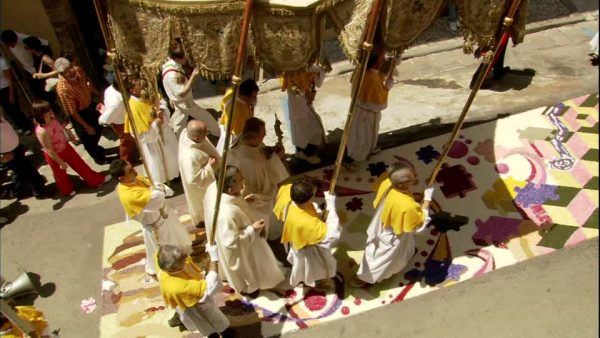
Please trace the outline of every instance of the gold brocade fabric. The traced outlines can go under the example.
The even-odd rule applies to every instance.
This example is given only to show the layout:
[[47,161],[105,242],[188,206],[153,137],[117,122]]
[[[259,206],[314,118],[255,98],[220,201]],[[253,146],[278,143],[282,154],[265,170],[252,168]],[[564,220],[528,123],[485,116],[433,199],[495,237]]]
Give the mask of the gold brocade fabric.
[[[109,22],[121,60],[126,67],[142,74],[148,83],[148,87],[156,86],[153,75],[166,60],[171,42],[180,37],[191,64],[198,68],[203,76],[210,79],[231,77],[234,69],[241,31],[242,17],[246,1],[242,0],[109,0]],[[293,1],[277,4],[264,0],[254,1],[247,52],[254,51],[256,59],[263,68],[277,73],[302,69],[320,53],[322,22],[327,16],[340,34],[339,39],[345,54],[350,60],[355,62],[360,59],[367,20],[374,0],[327,0],[315,1],[305,6],[294,5]],[[439,16],[445,0],[385,0],[380,15],[380,20],[377,32],[385,50],[399,55],[415,41]],[[490,49],[494,45],[499,26],[512,0],[456,0],[465,37],[464,50],[468,53],[478,50]],[[523,40],[524,30],[530,0],[522,0],[511,30],[512,41],[517,44]]]
[[210,78],[221,78],[230,76],[233,71],[240,36],[241,22],[245,1],[241,0],[196,1],[132,0],[109,0],[110,25],[115,37],[115,45],[126,66],[136,68],[157,69],[166,61],[172,40],[179,37],[191,64],[198,68],[203,76]]
[[339,38],[344,52],[349,59],[355,62],[360,59],[362,48],[362,44],[366,30],[367,19],[373,2],[373,0],[356,0],[354,3],[354,7],[351,11],[351,15],[346,23],[342,20],[343,27],[341,30]]
[[[458,0],[458,10],[464,36],[464,42],[463,49],[465,53],[472,53],[478,50],[483,51],[491,49],[494,47],[499,32],[499,28],[513,0]],[[522,0],[515,15],[513,24],[510,29],[510,35],[514,45],[522,42],[525,34],[525,26],[527,22],[527,15],[529,8],[529,0]]]
[[445,4],[444,0],[387,0],[380,19],[380,29],[385,48],[389,52],[395,50],[398,56],[406,49],[432,24],[438,19],[441,8]]
[[252,23],[252,32],[254,37],[256,58],[261,66],[265,68],[280,71],[291,71],[306,67],[307,63],[317,54],[320,43],[319,38],[319,28],[321,25],[316,15],[310,13],[306,14],[298,14],[282,16],[259,10],[254,12]]

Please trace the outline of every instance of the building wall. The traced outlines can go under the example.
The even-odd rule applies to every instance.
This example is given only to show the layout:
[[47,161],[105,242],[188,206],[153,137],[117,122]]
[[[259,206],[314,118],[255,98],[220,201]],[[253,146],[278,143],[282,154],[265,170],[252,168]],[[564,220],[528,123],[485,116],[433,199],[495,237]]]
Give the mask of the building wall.
[[21,33],[32,35],[48,40],[51,48],[55,55],[59,55],[61,51],[61,45],[59,41],[41,0],[0,0],[0,30],[11,29]]

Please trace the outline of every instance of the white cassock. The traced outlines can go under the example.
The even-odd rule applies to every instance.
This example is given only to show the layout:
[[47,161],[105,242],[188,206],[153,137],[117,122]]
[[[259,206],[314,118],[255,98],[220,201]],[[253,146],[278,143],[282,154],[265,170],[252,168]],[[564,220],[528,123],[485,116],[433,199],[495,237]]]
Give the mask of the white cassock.
[[191,91],[184,95],[182,95],[185,84],[187,79],[181,65],[177,64],[174,60],[170,59],[162,66],[162,78],[163,86],[170,100],[173,104],[175,109],[170,125],[178,138],[182,130],[186,127],[188,116],[192,116],[195,119],[205,122],[210,133],[214,136],[220,136],[220,130],[217,122],[207,110],[202,108],[195,103]]
[[[208,336],[213,333],[218,333],[222,332],[229,327],[230,322],[213,300],[213,297],[221,291],[223,286],[221,280],[216,276],[217,272],[209,271],[206,276],[206,289],[203,297],[193,307],[182,309],[178,306],[176,310],[180,317],[180,319],[188,331],[192,332],[199,331],[203,336]],[[165,273],[161,271],[158,273]]]
[[[141,224],[146,255],[145,272],[152,275],[156,274],[154,260],[159,244],[164,245],[176,245],[186,247],[191,253],[191,241],[185,227],[174,217],[170,217],[168,208],[165,205],[165,196],[174,194],[171,189],[163,185],[162,188],[166,193],[158,189],[152,189],[150,199],[141,212],[131,218],[126,215],[126,221],[133,219]],[[156,234],[161,240],[157,241]],[[165,213],[160,213],[162,208]]]
[[[313,105],[308,103],[304,93],[294,93],[292,89],[287,89],[287,109],[284,109],[284,116],[287,120],[290,127],[291,140],[293,145],[305,149],[308,144],[319,145],[323,143],[325,139],[325,135],[323,125],[319,115],[315,111]],[[321,70],[315,78],[315,86],[320,87],[324,79],[324,74]]]
[[[295,286],[302,282],[307,286],[314,287],[317,280],[336,277],[337,262],[331,251],[341,236],[341,228],[339,222],[339,218],[334,207],[332,210],[328,210],[326,222],[327,226],[327,233],[325,238],[318,244],[306,246],[298,250],[294,249],[292,245],[286,245],[289,249],[287,258],[289,263],[292,264],[292,270],[290,276],[290,285]],[[312,203],[320,216],[323,212],[316,203]]]
[[[383,104],[379,104],[367,102],[357,99],[353,119],[348,138],[347,149],[347,155],[356,161],[362,161],[366,160],[372,150],[377,146],[379,129],[381,118],[381,111],[387,108],[387,103]],[[393,81],[385,81],[384,87],[389,91],[393,86]],[[370,72],[375,70],[366,70]]]
[[221,159],[214,146],[207,140],[197,143],[188,138],[187,129],[184,129],[180,135],[178,157],[182,185],[184,190],[189,212],[194,226],[204,221],[204,200],[206,190],[211,183],[215,181],[215,173],[213,167],[208,162],[211,156],[221,161]]
[[[215,239],[219,251],[219,271],[233,289],[237,292],[251,293],[255,291],[273,288],[283,281],[285,277],[278,265],[276,258],[264,238],[254,230],[251,224],[259,219],[254,213],[251,206],[240,196],[235,197],[222,193]],[[205,201],[205,218],[207,234],[210,238],[213,230],[212,223],[217,187],[214,181],[207,190]]]
[[372,220],[367,231],[367,244],[364,253],[363,258],[358,270],[357,275],[361,280],[371,284],[374,284],[386,279],[403,270],[415,253],[415,232],[405,233],[398,235],[394,234],[392,227],[382,228],[381,214],[385,203],[380,203]]
[[251,147],[240,142],[229,151],[228,164],[235,166],[239,169],[245,180],[245,184],[241,195],[246,196],[250,194],[255,194],[256,198],[252,205],[266,223],[267,237],[271,240],[278,238],[281,234],[283,224],[276,220],[272,211],[278,191],[278,184],[290,176],[285,166],[277,154],[273,153],[268,160],[264,152],[264,143],[257,147]]
[[157,122],[152,123],[152,129],[159,135],[158,142],[159,150],[161,153],[161,157],[163,160],[160,164],[160,170],[157,169],[158,174],[156,180],[162,183],[169,181],[179,176],[179,162],[177,161],[178,141],[174,132],[169,125],[170,117],[169,109],[163,109],[163,124],[159,126]]
[[[139,133],[139,139],[140,147],[148,166],[149,174],[154,182],[159,183],[164,183],[178,176],[179,172],[177,160],[177,142],[173,140],[174,136],[171,130],[163,124],[162,129],[155,120],[150,125],[147,131]],[[142,100],[132,95],[130,100],[138,101]],[[168,111],[165,116],[165,124],[168,123]],[[164,131],[162,137],[160,131]]]

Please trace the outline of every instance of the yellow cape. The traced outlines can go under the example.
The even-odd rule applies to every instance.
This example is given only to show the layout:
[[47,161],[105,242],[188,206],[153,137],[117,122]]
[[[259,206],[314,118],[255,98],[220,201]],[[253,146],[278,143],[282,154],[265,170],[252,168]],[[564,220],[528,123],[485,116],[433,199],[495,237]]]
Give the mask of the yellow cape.
[[417,228],[423,224],[425,216],[421,208],[420,204],[415,201],[412,195],[401,192],[393,188],[389,179],[385,179],[380,186],[373,204],[375,210],[383,198],[384,205],[381,215],[381,221],[383,224],[383,228],[392,227],[394,234],[399,235],[406,233],[414,232]]
[[[43,313],[39,311],[33,306],[15,306],[15,310],[17,314],[17,316],[26,321],[30,322],[34,329],[37,334],[40,335],[48,325]],[[17,327],[13,325],[11,331],[5,333],[1,337],[10,338],[25,337],[24,333],[17,328]],[[3,331],[7,329],[4,325],[2,328]]]
[[120,182],[117,187],[117,192],[122,205],[125,211],[129,217],[133,217],[141,212],[150,200],[151,194],[150,186],[151,186],[150,180],[146,177],[141,176],[137,176],[136,182],[130,185],[126,185]]
[[311,88],[314,82],[315,77],[315,73],[304,70],[296,70],[298,71],[285,72],[280,79],[281,90],[286,91],[292,85],[294,85],[304,93]]
[[386,104],[388,100],[388,90],[384,87],[385,77],[380,71],[370,69],[365,72],[365,76],[363,81],[362,86],[358,99],[363,102],[367,103],[380,104]]
[[165,303],[175,309],[178,305],[181,309],[185,309],[194,306],[204,295],[206,288],[206,281],[202,279],[201,270],[192,260],[190,256],[187,257],[185,265],[182,271],[171,274],[161,270],[158,266],[158,255],[155,257],[156,269],[161,272],[158,275],[161,293]]
[[327,226],[325,222],[321,221],[312,203],[307,204],[306,206],[301,208],[294,203],[291,203],[288,209],[286,220],[285,219],[281,241],[282,243],[286,243],[290,242],[295,250],[299,250],[309,245],[313,245],[319,243],[325,238],[327,231]]
[[[241,135],[245,123],[249,118],[253,117],[253,113],[249,106],[245,102],[241,102],[237,99],[235,102],[235,107],[234,118],[232,122],[231,129],[232,134],[237,135]],[[222,110],[222,114],[219,123],[225,126],[227,125],[229,111],[233,105],[229,105],[229,110],[226,109],[227,103],[233,99],[233,92],[231,92],[228,99],[226,99],[228,94],[226,93],[221,104]]]
[[285,214],[284,216],[286,206],[291,202],[291,188],[292,184],[290,183],[281,186],[278,191],[275,204],[273,209],[273,213],[274,213],[277,219],[283,222]]
[[[152,105],[148,103],[134,98],[130,98],[129,103],[133,117],[138,133],[143,133],[148,131],[153,120],[151,116],[152,110]],[[130,119],[129,121],[129,116],[126,116],[125,121],[124,132],[131,133],[132,129]]]
[[229,89],[228,87],[223,97],[221,102],[220,107],[221,112],[223,112],[225,110],[225,106],[228,101],[231,100],[231,99],[233,95],[233,88],[230,87]]

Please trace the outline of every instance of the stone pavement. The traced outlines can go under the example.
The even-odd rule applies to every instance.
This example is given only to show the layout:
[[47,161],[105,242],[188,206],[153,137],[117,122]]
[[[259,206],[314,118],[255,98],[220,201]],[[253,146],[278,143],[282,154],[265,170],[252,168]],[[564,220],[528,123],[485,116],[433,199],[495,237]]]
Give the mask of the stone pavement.
[[[39,273],[46,290],[56,288],[50,296],[38,298],[35,305],[47,313],[53,328],[62,328],[61,337],[98,337],[99,310],[85,316],[79,310],[80,300],[90,297],[100,298],[102,235],[104,226],[121,220],[123,215],[115,193],[113,181],[98,192],[82,188],[74,198],[55,200],[2,200],[2,214],[10,218],[10,223],[3,226],[0,235],[1,275],[10,280],[18,276],[22,269]],[[469,121],[489,120],[503,114],[520,112],[598,90],[598,69],[589,65],[587,54],[589,49],[588,42],[597,29],[598,15],[596,3],[596,11],[576,14],[531,24],[540,26],[539,31],[526,35],[524,43],[507,51],[506,64],[515,70],[489,90],[480,91],[468,116]],[[459,38],[416,46],[404,55],[404,60],[398,67],[400,75],[390,97],[389,107],[383,114],[380,139],[382,146],[386,147],[446,132],[460,112],[469,92],[467,83],[478,64],[471,56],[462,54]],[[335,65],[339,76],[329,76],[316,97],[315,108],[320,113],[331,140],[338,139],[347,113],[349,85],[347,67],[343,62]],[[256,114],[272,126],[275,112],[281,117],[283,92],[269,91],[260,96]],[[544,266],[532,269],[530,278],[545,279]],[[333,145],[321,152],[330,163],[337,148]],[[218,98],[207,98],[199,100],[204,106],[217,107]],[[578,255],[579,260],[597,260],[597,255]],[[52,176],[47,165],[40,169],[51,181]],[[275,135],[270,127],[266,143],[272,143]],[[288,153],[294,152],[287,136],[284,141]],[[562,325],[578,329],[574,322],[565,320]],[[547,295],[554,297],[564,291],[552,289]],[[563,301],[577,302],[580,292]],[[102,139],[106,146],[116,145],[114,140]],[[536,71],[534,77],[527,71],[527,67]],[[505,290],[500,292],[507,297],[510,292]],[[104,171],[108,168],[93,166]],[[468,285],[478,284],[477,279]],[[476,303],[477,298],[467,298]],[[86,153],[79,146],[80,154]],[[564,275],[572,274],[570,269]],[[593,319],[598,317],[585,314]],[[486,278],[494,278],[494,273]]]

